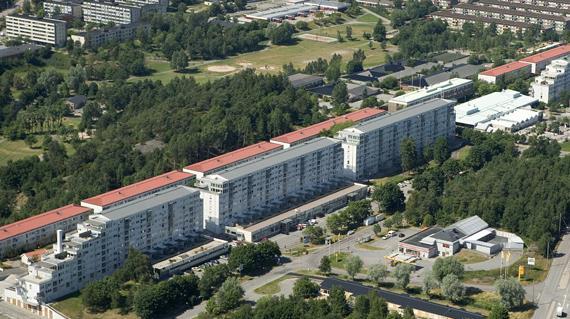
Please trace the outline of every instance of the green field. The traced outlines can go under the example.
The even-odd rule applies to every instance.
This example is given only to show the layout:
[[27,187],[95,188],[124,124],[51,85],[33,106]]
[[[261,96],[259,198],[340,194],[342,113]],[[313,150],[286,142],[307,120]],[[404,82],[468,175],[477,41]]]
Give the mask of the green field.
[[134,313],[130,313],[125,315],[120,315],[116,309],[108,311],[101,313],[90,313],[86,311],[81,299],[79,292],[65,299],[55,303],[52,306],[57,310],[64,314],[68,317],[74,319],[133,319],[138,318]]
[[[525,255],[518,260],[506,270],[509,277],[517,278],[518,274],[519,265],[525,266],[526,273],[520,282],[524,285],[540,282],[545,279],[551,264],[551,261],[535,253],[525,253]],[[481,284],[492,285],[500,276],[500,269],[490,269],[492,270],[472,271],[466,271],[464,277],[464,282],[468,284]],[[526,265],[527,261],[527,257],[532,257],[536,258],[536,265],[531,267]],[[505,274],[505,269],[503,269],[502,274]]]
[[266,283],[266,284],[255,289],[254,292],[258,294],[271,295],[277,294],[281,291],[280,284],[281,282],[290,278],[294,278],[293,276],[289,275],[285,275],[283,276],[278,278],[270,282]]
[[570,152],[570,141],[565,141],[567,142],[560,143],[561,149],[562,151],[566,152]]
[[24,141],[20,140],[14,141],[10,141],[1,137],[0,138],[0,166],[6,165],[10,161],[14,161],[25,158],[31,156],[37,156],[42,153],[41,149],[32,149],[27,146]]

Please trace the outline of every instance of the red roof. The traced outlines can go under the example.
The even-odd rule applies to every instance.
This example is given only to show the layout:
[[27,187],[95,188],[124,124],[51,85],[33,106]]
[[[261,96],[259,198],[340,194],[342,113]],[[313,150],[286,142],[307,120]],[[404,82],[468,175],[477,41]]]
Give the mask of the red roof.
[[376,117],[377,115],[385,112],[384,110],[372,108],[365,108],[347,114],[312,125],[286,134],[272,138],[271,141],[290,144],[303,140],[317,136],[323,131],[329,129],[336,124],[339,124],[348,121],[359,122],[371,118]]
[[566,44],[537,54],[530,56],[520,60],[518,60],[522,62],[533,63],[538,63],[543,61],[548,60],[554,59],[565,55],[570,54],[570,44]]
[[235,150],[231,152],[196,163],[183,168],[187,170],[205,173],[218,168],[259,155],[278,149],[282,148],[282,145],[279,145],[264,141],[259,143]]
[[480,75],[493,76],[498,76],[514,71],[521,69],[525,67],[529,67],[530,65],[526,63],[517,61],[515,61],[510,63],[493,68],[480,73]]
[[24,253],[28,258],[32,258],[34,257],[43,255],[49,252],[47,249],[42,249],[44,248],[40,249],[39,249],[32,251]]
[[24,219],[11,224],[0,227],[0,240],[2,240],[28,232],[42,227],[51,224],[89,212],[92,209],[72,204]]
[[154,177],[114,190],[84,200],[81,202],[98,206],[105,207],[117,202],[143,194],[169,185],[178,183],[192,177],[194,175],[179,171],[173,171]]

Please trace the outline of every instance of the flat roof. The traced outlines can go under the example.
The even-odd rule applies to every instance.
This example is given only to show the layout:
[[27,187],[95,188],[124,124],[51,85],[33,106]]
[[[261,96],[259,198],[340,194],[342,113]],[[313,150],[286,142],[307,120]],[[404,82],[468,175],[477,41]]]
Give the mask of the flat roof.
[[425,238],[441,231],[442,229],[443,228],[437,226],[433,226],[431,227],[426,229],[400,241],[402,243],[420,247],[425,248],[430,248],[434,247],[433,245],[429,245],[422,242],[421,241]]
[[117,220],[152,208],[160,205],[163,203],[173,201],[199,191],[199,190],[185,186],[179,186],[174,188],[164,190],[147,197],[142,198],[108,210],[99,214],[111,220]]
[[188,258],[194,256],[207,252],[211,250],[227,244],[229,242],[219,239],[215,239],[207,243],[191,249],[178,255],[169,258],[154,264],[152,267],[159,270],[169,266],[175,263],[183,261]]
[[309,210],[327,203],[336,198],[344,196],[359,190],[368,186],[361,184],[354,184],[345,188],[321,197],[315,200],[303,205],[279,214],[269,218],[260,222],[247,227],[242,230],[253,233],[259,230],[275,224],[287,219],[293,217],[300,212],[307,211]]
[[487,12],[496,13],[504,15],[519,16],[539,19],[544,20],[549,20],[553,21],[566,22],[570,20],[570,19],[564,16],[531,12],[519,10],[509,9],[504,9],[495,7],[478,5],[467,3],[460,3],[455,6],[454,10],[458,9],[462,9],[473,10],[479,12]]
[[510,2],[505,1],[493,0],[478,0],[475,4],[495,6],[504,6],[510,8],[518,8],[528,10],[537,10],[543,12],[550,12],[554,14],[561,15],[566,15],[570,14],[570,10],[561,8],[545,6],[534,4],[520,3],[513,1],[508,1]]
[[28,51],[33,52],[43,47],[35,44],[23,44],[21,45],[10,47],[1,47],[0,50],[0,58],[5,58],[14,56],[22,54]]
[[117,189],[83,200],[82,203],[84,203],[104,207],[123,200],[137,196],[144,193],[189,179],[193,177],[193,174],[175,170],[167,173],[144,180],[121,188]]
[[321,149],[329,147],[336,144],[340,144],[341,140],[336,140],[331,138],[321,137],[289,148],[266,155],[248,162],[243,163],[233,167],[228,168],[214,174],[208,175],[206,178],[213,180],[218,180],[218,177],[227,180],[233,180],[256,172],[270,167],[277,164],[315,152]]
[[537,54],[518,60],[522,62],[533,63],[537,63],[557,58],[565,55],[570,54],[570,44],[566,44]]
[[490,76],[494,76],[494,77],[502,75],[511,72],[522,69],[522,68],[529,67],[530,69],[530,64],[518,61],[514,61],[479,73],[481,75]]
[[35,16],[28,15],[22,14],[12,14],[7,16],[7,17],[11,17],[25,19],[37,21],[44,22],[61,23],[66,24],[66,21],[62,20],[47,18],[46,17],[42,18]]
[[372,291],[385,300],[390,303],[419,310],[429,313],[439,315],[443,317],[455,319],[485,319],[483,315],[452,307],[417,298],[413,298],[406,294],[400,294],[385,290],[362,285],[362,284],[356,282],[343,280],[330,277],[325,279],[321,284],[321,288],[330,290],[332,287],[337,286],[342,289],[355,295],[365,295]]
[[197,163],[184,167],[185,170],[187,170],[205,173],[246,159],[282,148],[284,146],[264,141],[259,143],[244,147]]
[[469,79],[455,78],[450,79],[422,89],[417,90],[394,98],[389,102],[394,102],[409,103],[427,97],[440,95],[441,93],[473,82],[473,81]]
[[71,204],[47,212],[24,219],[4,226],[0,227],[0,240],[2,240],[29,232],[33,230],[77,216],[91,211],[91,209],[77,205]]
[[336,124],[340,124],[349,121],[358,122],[373,118],[385,113],[384,110],[373,108],[365,108],[328,120],[279,136],[272,138],[271,141],[290,144],[309,138],[316,137],[322,132],[331,128]]
[[350,128],[345,129],[343,131],[364,133],[377,130],[410,118],[415,116],[435,110],[441,107],[455,103],[454,101],[436,98],[425,102],[410,106],[384,116],[364,122]]

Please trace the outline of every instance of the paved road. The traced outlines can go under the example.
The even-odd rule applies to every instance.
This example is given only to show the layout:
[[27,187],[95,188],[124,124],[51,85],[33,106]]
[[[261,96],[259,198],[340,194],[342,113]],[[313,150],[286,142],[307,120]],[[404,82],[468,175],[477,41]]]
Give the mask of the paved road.
[[[537,305],[538,307],[534,314],[533,319],[545,319],[556,318],[555,311],[558,306],[563,306],[565,314],[570,311],[569,305],[570,301],[570,235],[565,235],[559,245],[557,250],[559,255],[553,259],[552,265],[545,281],[543,284],[544,289],[535,297],[538,301]],[[527,296],[528,297],[528,289]]]
[[27,311],[5,302],[1,301],[0,304],[0,319],[40,319],[42,318],[38,316],[31,313]]

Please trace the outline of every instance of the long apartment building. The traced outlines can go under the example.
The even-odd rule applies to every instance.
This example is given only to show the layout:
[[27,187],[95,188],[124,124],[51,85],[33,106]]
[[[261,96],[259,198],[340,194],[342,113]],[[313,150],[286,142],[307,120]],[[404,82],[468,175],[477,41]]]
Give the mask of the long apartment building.
[[71,40],[78,43],[87,48],[95,49],[105,44],[112,42],[123,42],[127,40],[134,39],[139,31],[147,34],[150,30],[150,25],[143,23],[136,23],[134,24],[120,25],[109,28],[105,28],[82,32],[71,35]]
[[202,192],[202,198],[204,202],[204,228],[217,233],[223,232],[226,226],[232,226],[236,223],[246,223],[252,220],[259,219],[281,210],[293,204],[303,202],[333,189],[342,183],[342,151],[340,141],[324,137],[314,139],[302,144],[294,146],[218,172],[204,177],[200,180],[206,188]]
[[503,9],[508,10],[514,10],[526,12],[531,13],[551,15],[570,17],[570,9],[566,8],[555,7],[549,6],[544,6],[533,4],[522,3],[514,1],[496,0],[478,0],[472,3],[479,6],[485,6]]
[[461,100],[472,95],[474,89],[473,80],[458,78],[454,78],[447,81],[442,82],[396,97],[395,97],[388,102],[388,110],[392,112],[399,110],[403,108],[419,104],[437,98]]
[[533,97],[544,103],[549,103],[553,101],[558,100],[563,92],[570,90],[570,65],[568,59],[569,58],[553,60],[540,75],[536,77],[531,85],[531,90]]
[[138,22],[141,16],[141,8],[137,6],[125,4],[120,4],[115,2],[99,1],[84,1],[82,5],[83,13],[83,18],[85,22],[100,23],[107,23],[112,22],[116,24],[130,24]]
[[510,2],[516,3],[520,3],[539,6],[566,9],[570,9],[570,2],[567,0],[510,0]]
[[488,27],[493,24],[497,27],[497,32],[501,33],[508,29],[511,33],[524,32],[532,27],[530,23],[529,23],[506,20],[475,15],[467,15],[448,10],[444,11],[439,11],[431,13],[430,16],[435,19],[440,19],[446,22],[450,28],[457,29],[461,29],[465,23],[482,23],[484,27]]
[[8,15],[6,18],[6,36],[10,38],[22,38],[31,42],[43,44],[47,44],[59,47],[65,45],[67,36],[66,32],[66,22],[61,20],[33,17],[35,16],[19,15]]
[[53,0],[51,1],[44,1],[43,4],[44,11],[47,16],[54,18],[61,16],[73,17],[77,18],[81,18],[82,14],[81,4],[77,2],[69,1],[63,1]]
[[142,11],[142,15],[149,12],[166,13],[168,5],[168,0],[115,0],[116,3],[131,5],[141,7]]
[[5,290],[6,301],[13,304],[24,303],[28,309],[40,312],[41,304],[51,302],[58,298],[79,290],[90,282],[111,274],[122,265],[128,254],[129,246],[147,254],[161,251],[167,245],[189,240],[201,230],[201,220],[202,204],[199,190],[184,186],[178,186],[123,205],[99,214],[90,215],[88,220],[78,225],[76,232],[68,233],[63,240],[63,231],[58,231],[58,239],[53,252],[28,268],[29,273],[20,279],[18,284]]
[[74,230],[77,224],[87,219],[87,217],[92,211],[91,209],[75,205],[69,205],[37,215],[0,227],[0,257],[13,256],[22,251],[33,249],[52,243],[55,239],[56,230],[61,229],[65,231],[69,231]]
[[422,154],[423,149],[434,142],[439,137],[451,137],[455,131],[455,114],[453,108],[455,101],[442,99],[432,99],[432,100],[418,104],[367,122],[340,131],[337,137],[342,140],[342,147],[344,151],[343,165],[346,175],[358,180],[364,179],[392,170],[400,166],[400,144],[406,138],[412,138],[416,145],[418,154]]

